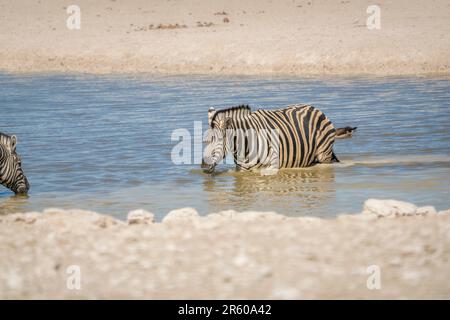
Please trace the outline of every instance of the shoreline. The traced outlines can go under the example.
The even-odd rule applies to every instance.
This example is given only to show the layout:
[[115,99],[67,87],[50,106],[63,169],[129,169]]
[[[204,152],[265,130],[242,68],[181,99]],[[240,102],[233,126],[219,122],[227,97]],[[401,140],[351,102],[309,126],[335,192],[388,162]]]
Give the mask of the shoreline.
[[[76,74],[99,75],[137,75],[178,76],[208,76],[221,75],[225,76],[298,77],[344,76],[353,77],[376,77],[443,76],[450,76],[450,57],[447,65],[443,66],[439,65],[430,66],[426,64],[417,64],[411,61],[409,65],[400,66],[398,62],[393,62],[391,66],[384,63],[369,66],[361,64],[356,64],[352,66],[344,66],[337,62],[331,65],[304,65],[300,64],[293,67],[284,65],[278,66],[244,65],[236,66],[231,68],[226,65],[220,65],[214,69],[207,65],[197,65],[184,62],[178,65],[178,61],[174,61],[169,65],[161,66],[159,61],[149,62],[142,56],[137,63],[128,64],[126,59],[115,61],[108,61],[108,57],[95,57],[83,56],[82,60],[90,62],[83,64],[79,63],[80,56],[69,60],[65,57],[55,59],[58,63],[48,63],[49,56],[43,56],[36,59],[31,56],[25,56],[17,61],[3,56],[0,51],[0,72],[12,74]],[[98,62],[102,61],[103,65],[99,66]]]
[[0,70],[0,75],[19,77],[60,76],[75,76],[80,77],[84,76],[101,77],[156,77],[166,78],[189,77],[203,77],[207,78],[216,77],[221,77],[225,78],[240,77],[252,79],[274,79],[278,78],[283,79],[366,79],[396,79],[403,78],[407,79],[412,78],[446,78],[450,76],[450,72],[440,73],[436,72],[424,73],[410,73],[388,74],[354,73],[327,73],[329,74],[317,73],[294,74],[286,73],[264,73],[254,74],[250,73],[246,74],[242,73],[223,73],[219,74],[215,73],[178,73],[176,72],[172,73],[168,72],[162,73],[140,71],[136,72],[116,72],[112,73],[108,72],[103,73],[99,73],[79,71],[46,70],[26,71],[18,71]]
[[417,77],[432,78],[446,77],[450,76],[450,70],[445,72],[437,72],[417,73],[411,72],[382,74],[384,73],[342,73],[338,72],[334,73],[274,73],[270,72],[264,73],[241,73],[237,72],[223,73],[206,73],[192,72],[180,73],[179,71],[169,72],[134,71],[101,72],[97,72],[77,70],[51,70],[45,69],[16,71],[18,70],[6,70],[0,69],[0,74],[16,76],[57,76],[61,75],[90,76],[139,76],[184,77],[210,77],[215,76],[232,77],[271,78],[325,78],[329,77],[358,78],[419,78]]
[[433,7],[419,1],[384,1],[381,5],[381,26],[379,30],[369,30],[365,25],[368,15],[366,11],[371,1],[284,1],[276,2],[252,0],[236,3],[223,0],[191,2],[187,1],[167,2],[133,0],[125,2],[108,0],[92,2],[80,0],[81,30],[70,30],[66,27],[67,13],[66,3],[57,1],[49,3],[20,0],[10,3],[5,0],[0,0],[0,7],[4,15],[0,21],[0,71],[13,73],[44,72],[78,72],[92,74],[112,74],[145,73],[163,75],[283,75],[299,76],[310,75],[450,75],[450,4],[442,0],[435,1]]
[[[448,299],[450,290],[448,279],[450,275],[450,210],[438,212],[431,206],[419,207],[400,201],[371,199],[366,201],[361,214],[341,215],[334,219],[324,219],[312,217],[286,217],[273,212],[246,212],[224,211],[200,217],[194,208],[185,208],[171,211],[161,222],[155,222],[154,215],[143,210],[135,210],[129,213],[126,221],[89,211],[48,209],[41,212],[0,215],[0,298],[7,299],[206,299]],[[372,287],[374,271],[379,272],[376,287]],[[78,280],[73,282],[74,270],[78,270]]]
[[[164,65],[163,61],[158,60],[150,62],[141,56],[137,62],[130,62],[125,59],[117,61],[108,61],[108,57],[92,57],[84,55],[70,59],[66,57],[60,57],[49,62],[51,56],[43,55],[36,59],[33,55],[24,55],[21,59],[11,58],[0,53],[0,72],[19,75],[24,74],[73,74],[104,75],[137,75],[146,74],[150,75],[185,76],[212,76],[216,75],[233,76],[259,76],[263,77],[272,76],[306,77],[327,76],[381,77],[410,76],[450,76],[450,60],[437,64],[431,65],[426,62],[418,63],[411,61],[404,64],[399,61],[394,61],[390,64],[383,63],[368,65],[359,62],[352,65],[343,65],[338,62],[330,64],[318,64],[310,65],[298,64],[294,67],[286,65],[241,65],[230,67],[226,64],[219,64],[212,62],[218,66],[212,67],[208,64],[197,65],[184,61],[173,61],[168,65]],[[80,64],[79,59],[90,62]]]

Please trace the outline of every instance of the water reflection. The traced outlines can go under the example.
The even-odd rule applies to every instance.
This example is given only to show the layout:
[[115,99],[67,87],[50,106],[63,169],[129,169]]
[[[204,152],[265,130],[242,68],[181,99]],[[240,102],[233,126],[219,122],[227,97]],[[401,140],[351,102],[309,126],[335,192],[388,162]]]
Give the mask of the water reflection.
[[335,168],[331,165],[319,165],[311,168],[295,169],[284,169],[273,175],[262,175],[256,172],[223,172],[211,177],[206,176],[203,185],[210,207],[219,210],[224,210],[239,207],[247,210],[254,209],[270,211],[275,207],[289,215],[288,207],[296,206],[297,213],[308,214],[308,210],[312,209],[317,212],[331,204],[336,197]]
[[0,215],[3,214],[11,213],[24,212],[28,211],[27,208],[29,196],[25,195],[11,195],[13,196],[6,197],[2,197],[2,198],[0,202]]

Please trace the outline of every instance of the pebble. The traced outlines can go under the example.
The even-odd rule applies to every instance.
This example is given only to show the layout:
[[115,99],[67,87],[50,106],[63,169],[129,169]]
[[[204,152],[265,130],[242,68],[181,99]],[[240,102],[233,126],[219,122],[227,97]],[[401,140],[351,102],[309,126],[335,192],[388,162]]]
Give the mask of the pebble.
[[194,208],[186,207],[187,208],[183,208],[170,211],[164,218],[162,221],[163,223],[172,222],[192,222],[198,219],[199,217],[198,212]]
[[129,212],[127,216],[127,221],[129,225],[136,224],[151,224],[155,222],[155,218],[153,213],[148,212],[142,209],[137,209],[139,210],[134,210]]
[[417,208],[414,204],[402,201],[394,200],[369,199],[365,201],[363,209],[363,214],[373,214],[379,217],[385,217],[408,216],[416,214]]

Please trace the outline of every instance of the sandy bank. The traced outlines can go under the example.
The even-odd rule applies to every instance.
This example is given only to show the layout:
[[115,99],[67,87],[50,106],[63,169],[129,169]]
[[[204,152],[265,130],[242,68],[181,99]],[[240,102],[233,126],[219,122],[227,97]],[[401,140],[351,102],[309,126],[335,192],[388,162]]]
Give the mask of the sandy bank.
[[363,73],[384,75],[401,74],[450,73],[450,3],[445,0],[436,0],[431,3],[417,0],[378,1],[381,11],[381,30],[369,30],[366,25],[368,7],[373,1],[296,0],[282,1],[257,0],[171,1],[120,0],[76,1],[81,10],[81,30],[70,30],[65,26],[69,15],[66,11],[67,1],[16,0],[12,1],[0,0],[0,70],[11,72],[54,72],[123,73],[141,72],[187,74],[191,73],[216,74],[359,74]]
[[[313,218],[290,218],[273,213],[243,212],[226,211],[200,218],[193,209],[186,208],[171,212],[162,223],[154,223],[152,215],[143,211],[136,211],[129,214],[128,222],[91,212],[75,210],[65,211],[50,209],[40,213],[13,214],[0,217],[0,298],[274,298],[278,299],[317,298],[450,298],[450,211],[437,213],[431,208],[417,208],[413,205],[373,200],[366,203],[363,214],[342,216],[332,220]],[[374,271],[369,268],[379,268],[380,289],[369,290],[366,283]],[[79,271],[80,289],[74,289],[73,275],[74,265]]]

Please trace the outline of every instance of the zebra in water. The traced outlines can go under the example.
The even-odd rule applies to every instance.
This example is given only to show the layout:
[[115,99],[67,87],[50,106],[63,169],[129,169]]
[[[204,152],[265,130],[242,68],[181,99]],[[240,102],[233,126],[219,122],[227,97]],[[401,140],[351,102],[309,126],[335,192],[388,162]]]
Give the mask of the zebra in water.
[[206,173],[212,173],[219,162],[223,160],[228,153],[232,152],[237,169],[246,171],[261,168],[268,168],[272,169],[306,167],[318,163],[326,163],[339,162],[333,151],[334,139],[351,137],[356,127],[348,127],[335,129],[331,121],[319,110],[309,105],[292,105],[283,109],[273,110],[258,110],[252,113],[248,106],[240,106],[216,111],[213,107],[208,112],[209,130],[205,137],[206,145],[202,167],[206,168]]
[[21,167],[21,160],[19,156],[16,152],[17,140],[16,136],[12,135],[12,136],[7,135],[0,132],[0,183],[11,190],[16,194],[27,194],[30,186],[26,177]]

